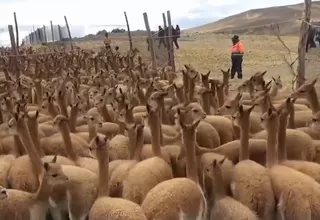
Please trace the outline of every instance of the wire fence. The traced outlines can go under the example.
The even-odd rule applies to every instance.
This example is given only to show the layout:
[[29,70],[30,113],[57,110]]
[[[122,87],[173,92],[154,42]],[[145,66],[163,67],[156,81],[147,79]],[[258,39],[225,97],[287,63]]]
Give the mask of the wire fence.
[[[288,44],[289,51],[275,35],[287,33],[286,28],[295,25],[300,28],[301,22],[307,21],[290,19],[286,21],[278,22],[273,22],[269,24],[257,25],[232,29],[228,28],[207,33],[186,34],[178,35],[173,36],[180,45],[180,50],[177,52],[175,44],[172,49],[176,57],[175,62],[178,69],[183,68],[183,65],[189,63],[193,64],[201,70],[207,69],[218,68],[230,65],[230,57],[228,49],[231,43],[230,39],[233,34],[239,34],[246,48],[245,59],[245,66],[252,66],[252,69],[257,67],[256,60],[265,57],[265,66],[269,66],[276,69],[281,65],[286,65],[292,69],[296,68],[295,63],[298,55],[297,50],[298,40],[283,43]],[[73,38],[73,44],[87,50],[91,50],[97,52],[103,48],[104,31],[97,35],[97,32],[104,30],[117,29],[124,29],[121,32],[108,34],[111,41],[112,49],[119,45],[121,53],[125,54],[129,48],[129,42],[126,28],[122,25],[96,27],[91,36],[86,29],[84,32],[85,27],[75,27],[71,25],[70,27]],[[151,34],[155,44],[154,46],[157,66],[162,67],[168,65],[168,51],[166,47],[168,39],[166,35],[158,34],[160,33],[155,31]],[[147,62],[151,62],[151,53],[148,47],[149,43],[149,39],[146,31],[132,31],[132,41],[133,47],[137,49],[142,58]],[[308,54],[306,58],[306,67],[313,72],[320,66],[320,47]],[[52,34],[50,25],[43,27],[35,27],[35,33],[38,33],[38,39],[41,41],[44,37],[47,42],[52,42]],[[61,39],[68,38],[68,32],[66,26],[62,26],[55,25],[53,29],[55,42],[65,42]],[[319,28],[320,26],[312,22],[307,22],[312,27]],[[83,37],[75,38],[78,36],[84,36],[86,33],[87,37]],[[205,35],[214,35],[212,38]]]

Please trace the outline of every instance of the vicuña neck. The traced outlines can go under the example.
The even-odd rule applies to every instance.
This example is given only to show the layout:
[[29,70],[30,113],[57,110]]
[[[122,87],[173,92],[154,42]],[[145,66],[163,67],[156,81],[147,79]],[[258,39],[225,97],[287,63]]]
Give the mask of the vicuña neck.
[[195,147],[196,140],[195,132],[194,134],[190,134],[190,132],[187,132],[183,131],[183,140],[184,146],[186,149],[187,167],[186,166],[187,172],[187,177],[197,183],[199,182],[198,175],[197,167],[196,153],[196,145]]
[[320,105],[318,100],[317,93],[314,87],[312,89],[308,91],[307,96],[307,98],[310,104],[311,109],[314,115],[315,114],[319,111],[320,111]]
[[61,122],[60,126],[59,124],[60,132],[61,133],[65,146],[66,152],[69,158],[73,161],[77,161],[78,157],[73,148],[72,142],[70,134],[70,129],[69,131],[68,123],[66,122]]
[[266,167],[269,168],[270,168],[278,163],[277,156],[277,140],[278,126],[267,130],[267,145],[266,162]]
[[249,120],[240,126],[240,145],[241,143],[239,154],[239,161],[245,160],[249,159],[249,134],[250,130],[249,129],[250,125],[250,121]]
[[102,149],[104,150],[97,150],[97,156],[99,167],[99,174],[98,197],[108,197],[109,195],[109,153],[107,149]]
[[162,157],[161,148],[161,141],[160,134],[161,136],[160,129],[161,124],[160,119],[159,112],[150,112],[150,113],[148,116],[148,122],[151,132],[151,137],[152,135],[151,141],[153,153],[153,155],[158,157]]
[[39,176],[41,174],[42,170],[42,162],[40,156],[37,152],[32,140],[29,129],[23,119],[20,119],[18,123],[18,127],[17,130],[20,138],[26,150],[28,155],[30,158],[35,174]]
[[287,116],[283,116],[285,115],[281,116],[280,115],[279,122],[278,141],[277,145],[278,147],[278,158],[279,162],[281,162],[287,160],[287,156],[286,141],[286,129],[287,121]]

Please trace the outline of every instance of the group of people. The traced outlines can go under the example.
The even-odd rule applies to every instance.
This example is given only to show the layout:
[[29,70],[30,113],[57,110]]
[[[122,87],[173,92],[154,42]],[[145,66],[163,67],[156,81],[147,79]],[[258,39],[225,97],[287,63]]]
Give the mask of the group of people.
[[[168,39],[169,31],[168,27],[164,29],[159,25],[158,27],[158,31],[157,33],[153,32],[151,33],[152,35],[153,36],[157,34],[157,38],[156,39],[158,42],[158,48],[160,48],[162,43],[165,48],[167,47],[167,43],[166,40]],[[174,44],[177,50],[178,48],[179,50],[178,38],[180,38],[180,28],[177,24],[175,29],[172,25],[171,27],[172,33],[172,39]],[[147,37],[146,41],[147,41],[148,48],[147,48],[149,52],[150,48],[149,40]]]
[[316,28],[312,26],[309,26],[307,41],[306,46],[306,52],[308,52],[310,48],[314,48],[318,47],[316,46],[316,42],[319,42],[320,45],[320,32],[319,28]]
[[[158,47],[159,49],[162,43],[163,44],[165,48],[167,45],[165,40],[167,36],[168,38],[168,28],[163,29],[159,24],[158,31],[158,38],[159,42]],[[175,29],[172,25],[171,28],[172,32],[172,36],[173,42],[177,50],[178,48],[179,50],[179,46],[177,40],[179,37],[180,39],[180,28],[177,24]]]
[[[234,35],[231,40],[232,40],[231,55],[231,65],[232,63],[231,72],[231,79],[235,78],[234,77],[237,72],[237,77],[238,79],[242,79],[243,75],[242,74],[242,65],[244,52],[244,48],[242,42],[241,43],[238,35]],[[167,43],[165,39],[167,38],[168,34],[168,28],[164,29],[160,26],[159,25],[158,36],[158,48],[160,48],[162,43],[164,47],[167,47]],[[180,49],[178,44],[177,39],[180,38],[180,28],[177,24],[175,29],[171,25],[172,30],[172,34],[173,42],[175,45],[176,49]],[[111,49],[111,41],[108,36],[108,32],[107,34],[106,32],[104,42],[106,50],[107,49]],[[149,40],[147,37],[148,51],[150,50]],[[116,51],[120,50],[117,46]]]

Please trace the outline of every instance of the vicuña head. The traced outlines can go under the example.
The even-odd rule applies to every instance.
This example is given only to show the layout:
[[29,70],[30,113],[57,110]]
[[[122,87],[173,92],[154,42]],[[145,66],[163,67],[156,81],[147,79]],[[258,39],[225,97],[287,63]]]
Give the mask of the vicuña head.
[[45,162],[43,165],[43,167],[45,171],[44,175],[46,175],[48,183],[48,184],[52,186],[60,184],[64,184],[69,180],[67,176],[64,174],[60,165],[56,163],[57,158],[57,154],[50,163]]
[[57,115],[53,120],[53,126],[56,127],[62,125],[63,122],[67,122],[70,120],[63,115]]

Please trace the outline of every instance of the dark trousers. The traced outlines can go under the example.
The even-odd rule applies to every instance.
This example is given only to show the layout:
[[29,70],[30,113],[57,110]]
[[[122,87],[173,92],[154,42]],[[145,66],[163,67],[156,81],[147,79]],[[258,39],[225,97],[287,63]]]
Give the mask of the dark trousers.
[[306,52],[308,52],[309,48],[316,48],[316,45],[313,38],[308,38],[306,46]]
[[179,44],[178,46],[177,38],[175,37],[173,38],[173,42],[175,45],[176,49],[179,49]]
[[165,40],[164,36],[159,36],[158,40],[159,38],[159,43],[158,48],[160,48],[161,44],[161,42],[164,46],[165,47],[166,47]]
[[235,75],[235,73],[237,73],[237,77],[240,79],[242,79],[242,67],[243,57],[238,55],[233,55],[235,56],[231,56],[232,65],[231,72],[231,79],[233,79]]

